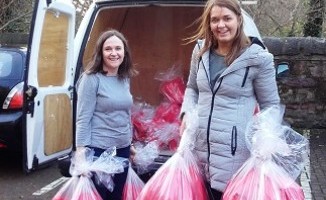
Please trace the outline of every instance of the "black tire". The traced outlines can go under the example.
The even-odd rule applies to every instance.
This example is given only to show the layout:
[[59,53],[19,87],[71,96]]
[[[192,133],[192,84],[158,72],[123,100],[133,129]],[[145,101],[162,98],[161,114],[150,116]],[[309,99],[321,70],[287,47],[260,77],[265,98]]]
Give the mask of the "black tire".
[[67,177],[71,177],[71,175],[69,171],[71,162],[71,157],[69,156],[68,156],[58,159],[58,167],[62,176]]

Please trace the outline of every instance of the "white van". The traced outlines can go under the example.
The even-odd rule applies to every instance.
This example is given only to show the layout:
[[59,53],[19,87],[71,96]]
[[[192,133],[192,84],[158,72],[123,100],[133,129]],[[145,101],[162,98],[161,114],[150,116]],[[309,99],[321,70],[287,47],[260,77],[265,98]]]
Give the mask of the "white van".
[[[24,133],[23,138],[24,144],[24,170],[29,172],[46,163],[68,154],[73,150],[75,126],[75,110],[76,106],[74,85],[84,67],[90,59],[95,43],[101,32],[111,28],[121,31],[129,41],[134,62],[140,74],[131,80],[131,88],[133,96],[152,105],[158,105],[162,98],[158,91],[159,82],[154,81],[154,75],[169,68],[174,65],[182,66],[185,80],[188,76],[190,57],[194,44],[184,45],[183,39],[194,33],[196,27],[191,25],[201,14],[206,1],[198,0],[95,0],[85,15],[75,36],[75,6],[68,0],[36,0],[27,56],[26,79],[24,101]],[[260,38],[259,33],[252,19],[244,11],[244,19],[245,31],[248,35]]]

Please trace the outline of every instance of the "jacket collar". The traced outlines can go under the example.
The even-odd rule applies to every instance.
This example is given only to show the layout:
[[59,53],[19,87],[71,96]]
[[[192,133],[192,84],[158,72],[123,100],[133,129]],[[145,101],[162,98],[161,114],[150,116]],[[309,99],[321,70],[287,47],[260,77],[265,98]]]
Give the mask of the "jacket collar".
[[[267,52],[267,50],[263,44],[257,39],[258,40],[254,40],[257,38],[250,38],[252,42],[250,46],[246,48],[242,54],[232,62],[230,66],[227,67],[221,75],[216,82],[217,83],[225,76],[231,73],[240,69],[245,68],[249,66],[260,65],[261,61],[258,55],[263,51]],[[209,55],[210,53],[208,49],[201,57],[201,61],[206,72],[208,80],[208,84],[210,83],[209,68]],[[199,48],[202,48],[203,40],[199,40],[198,43]],[[217,86],[215,83],[214,90]]]
[[228,74],[243,68],[245,68],[249,66],[257,65],[261,62],[258,58],[259,51],[260,53],[262,49],[259,45],[253,44],[246,48],[245,50],[240,56],[231,63],[221,75],[220,78]]
[[[240,69],[245,68],[249,66],[257,65],[261,62],[258,58],[258,55],[262,50],[265,51],[261,46],[256,44],[252,44],[247,48],[245,50],[240,56],[231,63],[221,75],[219,78],[219,79],[228,74]],[[208,49],[202,56],[202,61],[206,72],[209,73],[209,55],[210,53]]]
[[[228,66],[218,79],[217,82],[222,78],[228,74],[243,68],[250,66],[258,65],[261,62],[258,56],[259,53],[263,51],[267,51],[267,50],[263,44],[259,39],[254,37],[250,37],[251,42],[252,42],[250,46],[245,49],[243,53]],[[203,53],[201,60],[202,63],[205,70],[207,74],[207,78],[210,79],[209,72],[209,58],[210,52],[208,49],[207,51]],[[199,48],[202,48],[202,44],[205,42],[203,40],[199,40],[201,41],[198,41]]]

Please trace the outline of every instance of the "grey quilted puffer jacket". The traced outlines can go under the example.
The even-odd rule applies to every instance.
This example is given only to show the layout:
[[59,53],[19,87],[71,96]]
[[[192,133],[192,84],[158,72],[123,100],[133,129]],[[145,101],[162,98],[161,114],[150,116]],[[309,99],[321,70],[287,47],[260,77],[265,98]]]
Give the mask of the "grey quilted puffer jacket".
[[279,104],[280,102],[275,76],[275,71],[273,57],[265,48],[258,44],[253,43],[229,66],[226,69],[217,80],[213,90],[210,88],[209,61],[209,51],[205,52],[201,58],[198,58],[199,49],[203,41],[199,41],[193,51],[188,81],[183,104],[180,111],[185,113],[195,104],[197,104],[199,119],[199,125],[198,134],[196,138],[195,150],[197,155],[205,170],[205,173],[212,188],[222,192],[224,191],[227,183],[233,175],[249,157],[250,153],[246,146],[245,139],[245,131],[247,123],[252,117],[254,113],[255,107],[258,101],[260,109]]

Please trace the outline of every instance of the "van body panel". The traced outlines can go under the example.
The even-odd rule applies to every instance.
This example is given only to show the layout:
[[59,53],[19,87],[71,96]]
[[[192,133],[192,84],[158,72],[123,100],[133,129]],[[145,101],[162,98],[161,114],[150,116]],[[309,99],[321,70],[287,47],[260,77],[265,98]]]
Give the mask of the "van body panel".
[[32,28],[33,33],[31,34],[30,43],[27,55],[26,82],[26,86],[24,92],[25,105],[24,110],[25,117],[24,124],[25,133],[23,135],[24,144],[25,148],[23,152],[24,156],[24,170],[28,172],[34,169],[71,151],[73,142],[73,133],[72,126],[73,122],[72,113],[72,93],[71,86],[73,85],[75,68],[72,67],[73,55],[75,24],[75,9],[71,2],[61,1],[55,1],[49,4],[44,0],[39,0],[37,4],[33,19]]

